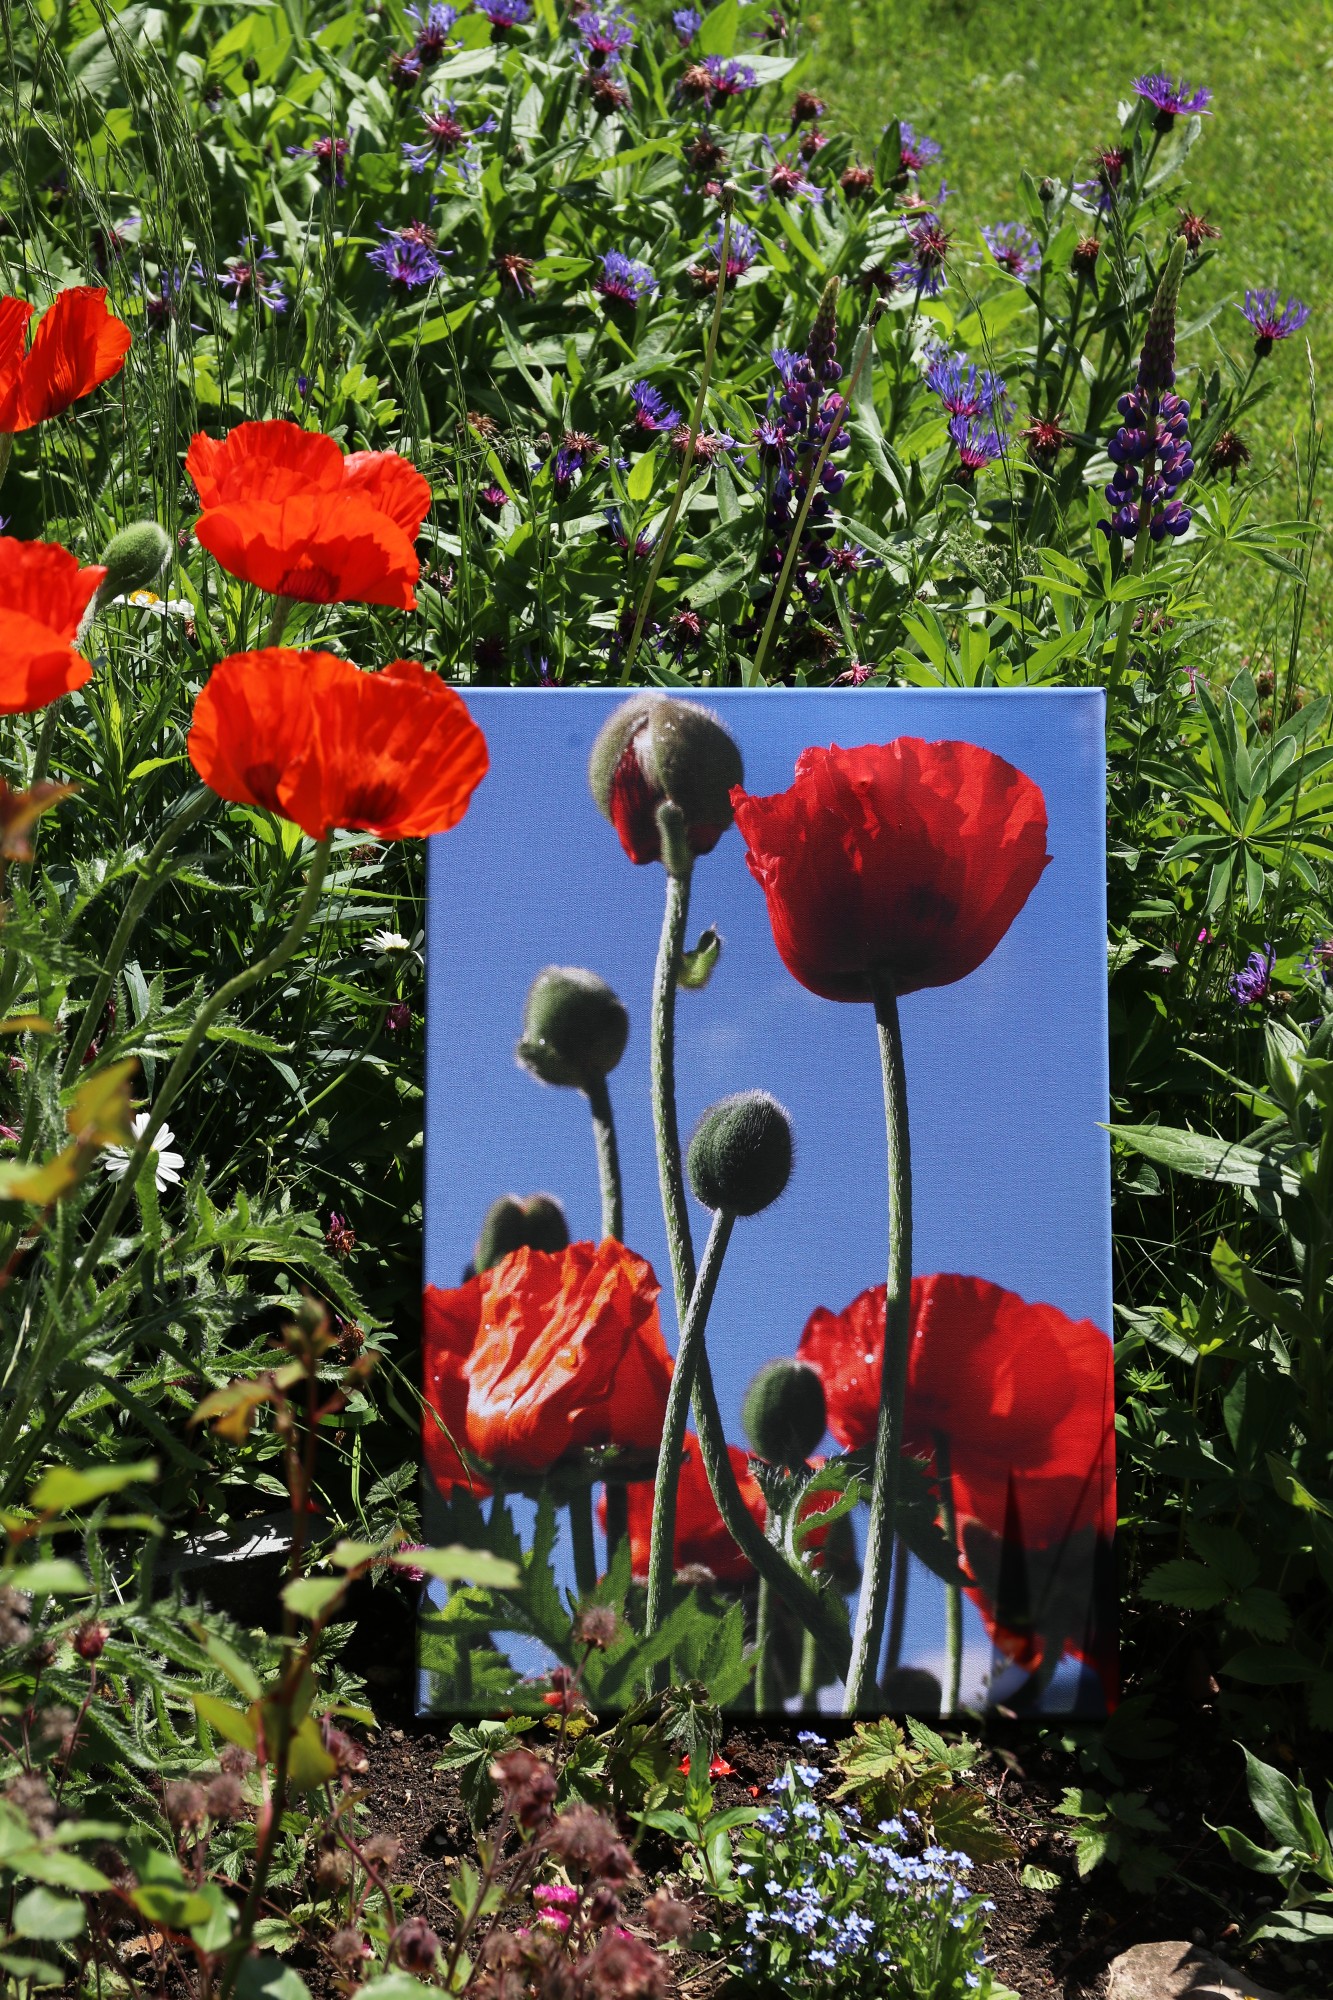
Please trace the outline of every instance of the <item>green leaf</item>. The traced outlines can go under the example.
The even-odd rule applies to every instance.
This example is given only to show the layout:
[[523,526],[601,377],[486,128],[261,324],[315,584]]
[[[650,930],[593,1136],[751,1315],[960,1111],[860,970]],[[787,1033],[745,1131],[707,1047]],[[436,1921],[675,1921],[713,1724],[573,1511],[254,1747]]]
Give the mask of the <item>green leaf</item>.
[[702,55],[730,55],[734,49],[739,30],[740,14],[739,0],[722,0],[722,4],[715,7],[706,16],[694,39],[693,47]]
[[139,1913],[151,1922],[164,1925],[173,1930],[188,1930],[197,1925],[207,1924],[214,1914],[211,1903],[202,1893],[167,1882],[140,1883],[130,1893],[130,1899]]
[[199,1715],[215,1732],[253,1754],[257,1747],[257,1728],[250,1713],[235,1707],[206,1691],[190,1690],[190,1699]]
[[1211,1609],[1227,1601],[1231,1589],[1225,1579],[1212,1573],[1201,1564],[1187,1559],[1176,1559],[1159,1564],[1143,1579],[1141,1594],[1150,1600],[1190,1609]]
[[371,1980],[357,1991],[366,2000],[420,2000],[420,1996],[435,1996],[439,1989],[427,1985],[406,1972],[395,1970]]
[[656,467],[656,452],[651,450],[642,454],[633,465],[626,481],[626,491],[630,502],[641,503],[647,500],[652,491]]
[[313,1621],[319,1619],[343,1594],[347,1586],[344,1578],[303,1577],[295,1579],[287,1584],[282,1591],[282,1601],[287,1608],[295,1614]]
[[1021,1871],[1020,1880],[1021,1886],[1036,1891],[1049,1892],[1059,1888],[1062,1879],[1057,1873],[1028,1863]]
[[66,1985],[68,1976],[68,1968],[53,1965],[46,1961],[29,1958],[8,1952],[0,1952],[0,1968],[12,1974],[15,1979],[28,1982],[30,1986],[50,1987]]
[[15,1933],[19,1936],[39,1941],[67,1941],[80,1935],[84,1929],[85,1911],[83,1903],[77,1898],[54,1895],[45,1887],[36,1887],[24,1894],[15,1905],[12,1922]]
[[30,1495],[29,1504],[37,1513],[62,1514],[87,1505],[136,1483],[152,1483],[159,1475],[159,1463],[155,1458],[119,1465],[105,1465],[82,1469],[66,1466],[53,1467],[44,1474]]
[[483,1551],[470,1550],[456,1544],[436,1549],[416,1549],[394,1553],[388,1560],[398,1567],[418,1569],[438,1581],[468,1583],[482,1588],[507,1590],[519,1588],[521,1573],[516,1563]]
[[[309,2000],[309,1990],[301,1976],[274,1956],[268,1954],[243,1960],[233,1991],[236,2000]],[[370,1989],[364,1987],[358,1990],[363,1993]]]
[[1223,1673],[1252,1684],[1273,1686],[1300,1684],[1313,1678],[1318,1670],[1316,1664],[1287,1649],[1258,1644],[1243,1648],[1221,1667]]
[[49,1558],[7,1572],[7,1577],[27,1594],[71,1595],[90,1592],[89,1580],[76,1563],[66,1558]]
[[1114,1140],[1173,1171],[1221,1184],[1270,1189],[1296,1195],[1302,1190],[1299,1175],[1261,1153],[1236,1143],[1182,1129],[1154,1126],[1114,1125],[1108,1128]]
[[16,1872],[28,1875],[38,1882],[77,1893],[100,1893],[111,1887],[107,1877],[80,1856],[54,1846],[34,1846],[11,1858],[5,1863]]
[[1314,1858],[1328,1851],[1329,1842],[1314,1813],[1311,1795],[1305,1786],[1297,1786],[1276,1768],[1265,1764],[1244,1748],[1250,1803],[1267,1830],[1278,1843]]

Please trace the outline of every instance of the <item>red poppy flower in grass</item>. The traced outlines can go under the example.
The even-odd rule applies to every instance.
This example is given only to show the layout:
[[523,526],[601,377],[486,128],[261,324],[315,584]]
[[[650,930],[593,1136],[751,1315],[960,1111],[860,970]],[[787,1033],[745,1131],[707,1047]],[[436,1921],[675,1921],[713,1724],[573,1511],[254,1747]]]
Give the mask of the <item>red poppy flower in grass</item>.
[[422,1446],[427,1465],[441,1492],[459,1483],[481,1497],[491,1489],[466,1466],[459,1449],[466,1444],[467,1381],[463,1370],[476,1339],[481,1317],[481,1280],[474,1277],[458,1288],[425,1287],[423,1298],[423,1364],[425,1408],[422,1420]]
[[765,891],[775,944],[790,973],[811,991],[833,1000],[870,1001],[874,976],[888,979],[898,996],[963,979],[983,962],[1001,941],[1047,866],[1045,802],[1040,787],[1003,759],[973,744],[901,737],[886,745],[802,750],[790,790],[762,798],[734,788],[730,796],[752,874]]
[[461,819],[489,763],[485,740],[458,694],[416,661],[395,660],[378,673],[365,673],[350,662],[326,653],[274,648],[228,657],[218,663],[196,701],[187,749],[202,780],[226,799],[265,807],[292,820],[316,840],[335,828],[361,828],[384,839],[422,837],[449,829]]
[[[1108,1540],[1115,1527],[1112,1360],[1110,1341],[1090,1320],[1073,1321],[1052,1305],[1035,1303],[981,1279],[944,1273],[912,1280],[908,1391],[904,1419],[904,1450],[932,1460],[938,1438],[947,1439],[956,1509],[996,1536],[1019,1537],[1028,1548],[1050,1548],[1087,1529]],[[877,1419],[885,1317],[885,1286],[865,1290],[839,1315],[817,1308],[803,1331],[797,1353],[817,1369],[824,1383],[831,1432],[848,1450],[873,1444]]]
[[[673,1561],[676,1572],[692,1566],[705,1567],[722,1583],[742,1583],[753,1575],[752,1565],[733,1540],[718,1511],[703,1463],[698,1437],[687,1432],[677,1492],[677,1509]],[[642,1579],[648,1576],[655,1486],[651,1482],[635,1483],[626,1487],[628,1523],[633,1576]],[[747,1509],[760,1527],[766,1522],[766,1505],[746,1452],[735,1445],[728,1446],[730,1462]],[[598,1516],[605,1525],[605,1497],[599,1498]]]
[[311,603],[358,602],[413,609],[419,566],[414,544],[432,497],[427,480],[397,453],[360,452],[345,457],[334,439],[282,419],[239,424],[220,442],[195,434],[184,463],[198,490],[203,511],[194,528],[200,542],[230,574],[275,594]]
[[107,573],[103,566],[80,566],[75,557],[59,545],[0,537],[0,713],[28,713],[85,684],[92,674],[92,665],[75,649],[73,643],[87,607]]
[[40,320],[30,348],[25,351],[27,326],[35,308],[17,297],[0,298],[0,434],[24,431],[67,408],[120,371],[132,340],[130,329],[107,309],[105,288],[77,287],[61,290]]

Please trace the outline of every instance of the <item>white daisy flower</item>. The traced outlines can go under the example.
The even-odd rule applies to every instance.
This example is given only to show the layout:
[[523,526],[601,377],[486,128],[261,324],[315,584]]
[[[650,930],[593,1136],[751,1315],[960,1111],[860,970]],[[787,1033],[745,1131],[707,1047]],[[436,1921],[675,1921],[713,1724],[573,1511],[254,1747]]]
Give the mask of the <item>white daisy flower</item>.
[[398,932],[386,929],[381,929],[371,933],[363,944],[363,950],[370,956],[390,956],[407,953],[412,949],[410,942],[407,938]]
[[189,600],[164,598],[149,590],[142,589],[126,594],[119,594],[111,600],[114,605],[126,605],[134,608],[146,610],[159,617],[176,616],[189,618],[193,616],[193,607]]
[[[160,1194],[170,1185],[179,1184],[184,1163],[184,1155],[170,1150],[175,1135],[169,1126],[163,1125],[157,1133],[155,1143],[155,1185]],[[102,1164],[106,1171],[116,1178],[123,1178],[129,1165],[130,1154],[128,1149],[116,1145],[104,1149]],[[134,1116],[131,1121],[131,1128],[137,1143],[149,1124],[149,1114],[145,1112]]]

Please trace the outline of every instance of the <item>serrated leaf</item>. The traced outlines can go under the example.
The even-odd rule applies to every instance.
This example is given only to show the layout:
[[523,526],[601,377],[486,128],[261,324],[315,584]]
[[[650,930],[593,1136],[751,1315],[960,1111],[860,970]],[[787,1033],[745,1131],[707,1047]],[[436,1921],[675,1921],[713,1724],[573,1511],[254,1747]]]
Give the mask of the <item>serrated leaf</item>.
[[1240,1592],[1228,1604],[1226,1614],[1229,1622],[1261,1639],[1278,1642],[1287,1636],[1291,1627],[1291,1613],[1286,1603],[1275,1591],[1260,1587],[1251,1587]]
[[1209,1571],[1203,1564],[1181,1557],[1157,1565],[1143,1580],[1140,1594],[1151,1600],[1191,1609],[1210,1609],[1226,1602],[1230,1593],[1225,1580]]
[[932,1803],[930,1816],[938,1844],[961,1852],[977,1863],[1015,1859],[1018,1852],[1016,1845],[992,1817],[983,1796],[967,1787],[957,1785],[938,1793]]

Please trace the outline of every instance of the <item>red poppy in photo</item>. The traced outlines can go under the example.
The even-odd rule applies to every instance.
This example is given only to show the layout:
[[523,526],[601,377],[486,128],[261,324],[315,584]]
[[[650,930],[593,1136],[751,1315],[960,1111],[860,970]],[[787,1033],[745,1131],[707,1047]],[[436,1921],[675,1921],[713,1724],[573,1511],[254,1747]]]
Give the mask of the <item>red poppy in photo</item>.
[[973,744],[901,737],[888,744],[804,749],[797,760],[794,784],[785,792],[760,798],[735,788],[730,795],[752,874],[765,893],[776,948],[791,974],[812,992],[834,1001],[872,1000],[872,974],[887,978],[898,995],[959,981],[980,966],[1002,940],[1048,864],[1046,803],[1039,787],[1007,761]]
[[345,457],[334,439],[282,419],[242,423],[218,442],[196,433],[184,463],[197,488],[203,510],[194,528],[200,542],[230,574],[274,594],[309,603],[360,602],[413,610],[420,563],[413,547],[431,500],[430,484],[407,460],[392,452],[360,452]]
[[[678,1485],[673,1567],[677,1571],[693,1566],[706,1567],[721,1583],[740,1584],[753,1576],[753,1567],[732,1538],[718,1511],[705,1470],[697,1436],[687,1432]],[[654,1486],[652,1481],[627,1485],[627,1512],[633,1576],[647,1578],[651,1544]],[[727,1452],[747,1509],[761,1529],[766,1521],[766,1505],[745,1450],[730,1444]],[[598,1516],[604,1526],[606,1510],[604,1495],[599,1498]]]
[[223,658],[196,699],[187,748],[194,770],[221,797],[279,812],[317,840],[335,828],[362,829],[384,839],[423,837],[449,829],[462,818],[489,763],[485,739],[458,693],[416,661],[397,660],[373,674],[329,653],[271,648]]
[[107,572],[101,565],[80,566],[76,558],[59,545],[0,537],[0,714],[32,712],[87,682],[93,672],[90,662],[74,649],[74,640],[88,606]]
[[495,1467],[517,1472],[542,1472],[579,1447],[605,1445],[655,1451],[660,1441],[672,1366],[658,1318],[659,1285],[649,1264],[610,1237],[597,1246],[585,1241],[552,1253],[521,1247],[456,1293],[457,1311],[476,1314],[472,1341],[461,1371],[466,1390],[465,1438],[468,1451]]
[[467,1468],[458,1448],[466,1444],[467,1383],[463,1369],[475,1343],[481,1317],[481,1280],[474,1277],[458,1288],[425,1287],[423,1297],[423,1367],[425,1408],[422,1421],[422,1441],[427,1467],[442,1493],[456,1484],[467,1487],[480,1498],[491,1489]]
[[[1096,1326],[977,1278],[942,1273],[913,1280],[904,1449],[931,1460],[940,1436],[948,1441],[956,1512],[1030,1549],[1052,1548],[1085,1529],[1109,1541],[1115,1526],[1112,1344]],[[846,1449],[869,1446],[875,1439],[887,1289],[881,1284],[862,1293],[839,1315],[817,1308],[803,1331],[797,1354],[817,1369],[824,1383],[831,1432]]]
[[10,434],[28,429],[61,412],[120,371],[132,341],[130,329],[106,308],[106,289],[73,286],[60,291],[40,320],[30,348],[25,351],[27,328],[35,307],[17,297],[0,297],[0,433]]

